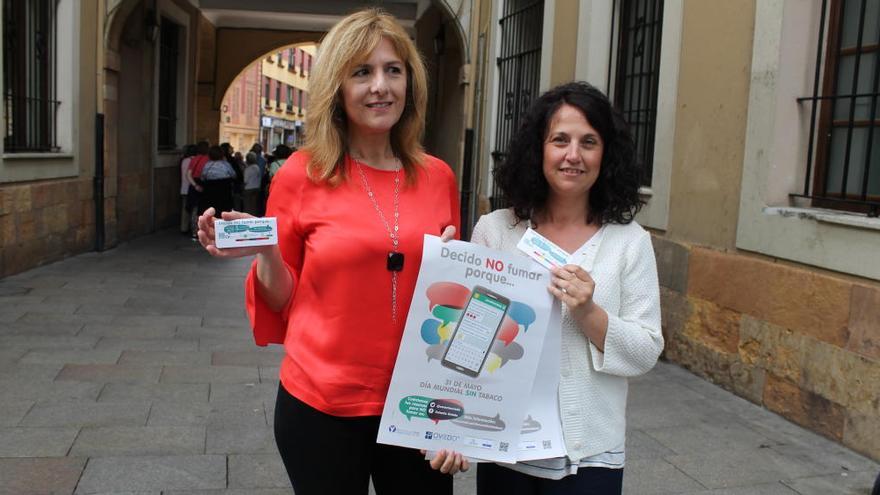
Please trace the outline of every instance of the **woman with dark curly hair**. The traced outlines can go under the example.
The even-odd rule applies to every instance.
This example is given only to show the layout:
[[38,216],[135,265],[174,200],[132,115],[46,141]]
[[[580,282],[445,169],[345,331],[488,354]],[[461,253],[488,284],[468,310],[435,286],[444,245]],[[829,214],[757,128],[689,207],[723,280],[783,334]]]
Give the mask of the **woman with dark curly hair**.
[[558,86],[538,98],[511,141],[507,160],[494,172],[495,181],[512,207],[484,215],[475,227],[471,241],[511,253],[529,227],[570,253],[569,264],[553,269],[548,291],[562,303],[560,374],[557,397],[567,456],[505,465],[482,463],[478,471],[478,494],[621,494],[624,459],[627,378],[645,373],[653,367],[664,345],[661,331],[658,276],[650,235],[632,219],[643,204],[638,194],[640,170],[636,162],[633,139],[625,121],[600,91],[586,83],[578,82]]

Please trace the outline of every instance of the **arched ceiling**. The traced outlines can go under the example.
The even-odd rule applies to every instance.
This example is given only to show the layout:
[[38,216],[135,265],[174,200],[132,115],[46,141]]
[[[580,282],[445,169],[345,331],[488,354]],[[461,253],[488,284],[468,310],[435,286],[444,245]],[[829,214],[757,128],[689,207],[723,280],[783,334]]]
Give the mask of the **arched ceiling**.
[[378,2],[374,0],[252,0],[245,2],[239,0],[199,0],[194,2],[208,20],[217,28],[229,27],[240,28],[271,29],[309,31],[326,31],[341,18],[355,10],[377,5],[394,15],[405,27],[412,29],[417,19],[430,4],[431,0],[398,0]]

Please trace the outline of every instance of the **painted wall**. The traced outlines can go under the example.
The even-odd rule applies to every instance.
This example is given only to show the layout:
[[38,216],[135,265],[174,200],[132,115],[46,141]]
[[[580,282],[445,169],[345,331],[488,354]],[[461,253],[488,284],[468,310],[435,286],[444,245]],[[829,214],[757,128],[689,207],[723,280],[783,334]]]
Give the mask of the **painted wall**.
[[667,235],[695,243],[732,249],[735,245],[749,88],[754,18],[754,0],[702,0],[686,3],[683,19],[675,140],[670,195],[670,208]]

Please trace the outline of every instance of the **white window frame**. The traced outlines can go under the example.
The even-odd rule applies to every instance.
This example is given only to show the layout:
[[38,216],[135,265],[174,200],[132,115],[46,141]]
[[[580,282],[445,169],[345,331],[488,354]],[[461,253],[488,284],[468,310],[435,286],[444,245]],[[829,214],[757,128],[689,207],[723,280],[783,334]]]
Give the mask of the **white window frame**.
[[756,2],[754,37],[741,194],[736,244],[738,248],[828,269],[880,280],[880,219],[836,210],[791,207],[788,193],[800,192],[804,181],[809,132],[809,113],[796,99],[812,93],[812,76],[815,69],[820,13],[820,3],[795,0],[778,0]]
[[[57,8],[55,41],[56,87],[56,98],[60,103],[56,114],[55,131],[59,152],[48,152],[2,153],[0,160],[0,184],[4,183],[72,177],[79,176],[78,160],[82,153],[79,149],[80,131],[74,120],[80,113],[81,98],[75,97],[81,92],[80,67],[80,42],[81,6],[77,0],[59,0]],[[4,107],[0,104],[0,118],[4,118]],[[4,145],[0,139],[0,150]],[[0,64],[4,55],[0,54]]]
[[[651,186],[639,189],[642,195],[648,202],[635,219],[642,225],[659,230],[667,230],[669,217],[670,188],[674,147],[676,114],[683,20],[683,0],[665,0],[664,5],[657,99],[656,123],[664,122],[669,125],[657,125],[655,131],[654,156]],[[617,39],[611,39],[618,34],[618,13],[612,11],[612,2],[605,0],[579,0],[579,23],[575,72],[575,79],[586,81],[603,91],[613,101],[613,89],[615,85]],[[611,77],[609,85],[609,68]]]

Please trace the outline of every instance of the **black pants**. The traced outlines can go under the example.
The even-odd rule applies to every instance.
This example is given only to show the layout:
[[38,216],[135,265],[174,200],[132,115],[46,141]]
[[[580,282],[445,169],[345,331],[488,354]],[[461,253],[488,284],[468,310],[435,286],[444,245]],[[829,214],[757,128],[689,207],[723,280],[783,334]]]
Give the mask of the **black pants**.
[[418,450],[385,445],[376,443],[380,417],[337,417],[320,412],[292,396],[279,384],[274,425],[276,442],[296,495],[366,495],[371,477],[377,495],[399,494],[452,495],[452,477],[431,469]]
[[477,479],[477,495],[493,495],[497,494],[512,495],[621,495],[622,489],[623,469],[595,468],[579,468],[577,474],[564,477],[560,480],[552,480],[539,478],[525,474],[491,463],[482,463],[478,466]]

